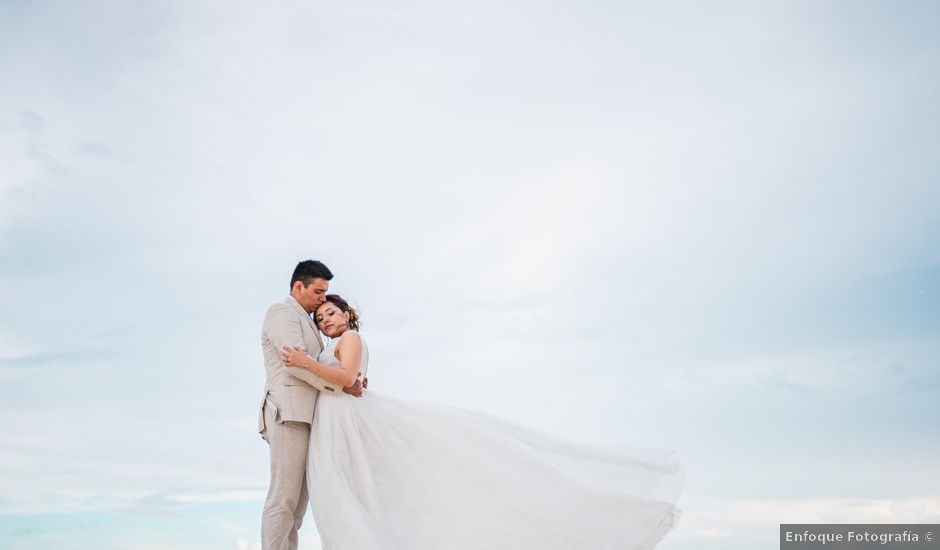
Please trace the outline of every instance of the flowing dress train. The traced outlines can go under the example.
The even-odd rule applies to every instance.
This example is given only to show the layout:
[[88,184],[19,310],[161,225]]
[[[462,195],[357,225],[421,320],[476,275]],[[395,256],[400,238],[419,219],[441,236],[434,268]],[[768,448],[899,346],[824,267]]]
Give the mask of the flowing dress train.
[[[490,416],[459,408],[401,400],[368,389],[360,399],[343,393],[319,395],[311,433],[308,472],[310,498],[324,550],[636,550],[653,548],[677,522],[680,512],[674,505],[682,485],[682,468],[671,450],[595,447],[569,443]],[[335,351],[336,339],[319,355],[320,362],[338,366]],[[362,375],[368,367],[368,351],[363,340]]]

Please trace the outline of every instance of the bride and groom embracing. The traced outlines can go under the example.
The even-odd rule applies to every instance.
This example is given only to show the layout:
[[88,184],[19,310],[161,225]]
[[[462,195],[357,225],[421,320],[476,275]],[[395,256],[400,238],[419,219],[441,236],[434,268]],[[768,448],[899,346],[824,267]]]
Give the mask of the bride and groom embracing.
[[[266,550],[297,549],[299,528],[310,500],[324,550],[636,550],[653,548],[674,527],[681,513],[674,505],[682,482],[682,469],[670,450],[594,447],[566,442],[486,415],[464,409],[397,399],[367,390],[368,348],[358,331],[359,315],[342,297],[327,293],[333,275],[322,262],[310,260],[299,262],[292,276],[290,297],[270,307],[261,332],[267,378],[259,428],[270,449],[271,479],[262,519],[262,547]],[[320,333],[331,339],[324,347]]]

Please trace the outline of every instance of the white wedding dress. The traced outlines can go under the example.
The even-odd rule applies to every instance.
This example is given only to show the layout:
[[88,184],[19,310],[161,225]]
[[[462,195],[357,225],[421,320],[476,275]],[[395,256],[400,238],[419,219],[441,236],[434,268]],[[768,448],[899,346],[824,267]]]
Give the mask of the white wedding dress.
[[[679,510],[674,507],[682,481],[682,471],[672,451],[591,447],[569,443],[478,413],[456,408],[394,399],[367,389],[361,398],[320,392],[311,432],[308,472],[309,494],[324,550],[625,550],[653,548],[679,520]],[[319,355],[319,362],[339,366],[334,352],[337,338]],[[369,361],[364,339],[361,372],[364,377]]]

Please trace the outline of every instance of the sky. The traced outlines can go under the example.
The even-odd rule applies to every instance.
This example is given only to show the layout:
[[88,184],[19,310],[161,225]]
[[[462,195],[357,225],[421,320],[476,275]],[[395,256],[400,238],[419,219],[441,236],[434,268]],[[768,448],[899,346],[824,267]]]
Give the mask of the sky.
[[[260,514],[267,483],[267,447],[255,431],[264,382],[259,330],[267,306],[284,298],[297,260],[319,258],[335,272],[331,287],[359,307],[370,348],[370,389],[403,398],[451,404],[493,414],[564,439],[604,445],[676,449],[685,468],[681,523],[660,546],[663,550],[776,548],[779,523],[940,523],[940,443],[936,404],[940,395],[940,111],[940,7],[934,2],[373,2],[61,2],[0,1],[0,514],[0,547],[18,549],[260,549]],[[308,513],[301,548],[319,549],[315,525]]]

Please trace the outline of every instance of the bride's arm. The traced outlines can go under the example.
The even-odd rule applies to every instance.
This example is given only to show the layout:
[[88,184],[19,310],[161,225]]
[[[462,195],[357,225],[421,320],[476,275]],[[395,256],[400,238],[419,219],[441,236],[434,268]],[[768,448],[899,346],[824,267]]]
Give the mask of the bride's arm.
[[[285,347],[303,346],[304,342],[301,324],[302,318],[295,309],[282,302],[270,307],[266,316],[263,327],[264,334],[276,351]],[[336,383],[324,379],[302,369],[292,369],[287,372],[292,376],[320,390],[335,393],[342,389],[335,387]]]
[[[358,334],[354,331],[347,331],[342,337],[336,348],[336,355],[340,362],[339,368],[330,367],[309,356],[302,350],[298,348],[290,348],[285,346],[282,354],[288,367],[303,368],[330,382],[346,387],[351,386],[356,382],[362,351],[362,345]],[[356,336],[346,336],[351,333]]]

